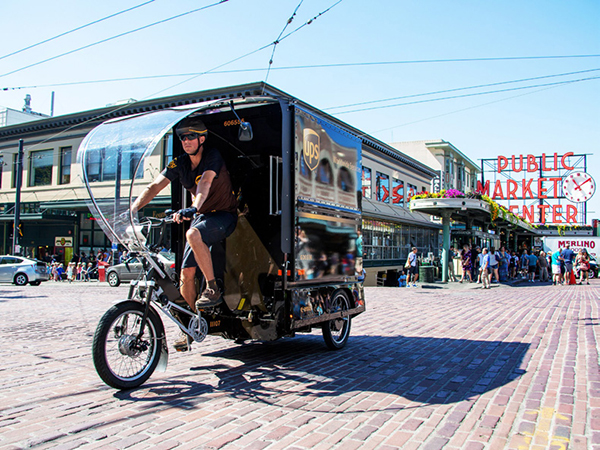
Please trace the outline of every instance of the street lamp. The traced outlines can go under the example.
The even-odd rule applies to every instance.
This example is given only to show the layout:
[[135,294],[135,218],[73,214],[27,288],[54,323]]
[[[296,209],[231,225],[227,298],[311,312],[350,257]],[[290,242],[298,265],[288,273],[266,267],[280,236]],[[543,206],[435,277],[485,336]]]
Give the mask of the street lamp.
[[13,255],[20,255],[21,253],[19,234],[20,216],[21,190],[23,166],[24,144],[23,139],[19,139],[19,146],[16,164],[16,178],[15,183],[16,191],[15,206],[14,219],[13,240],[12,244],[13,250]]

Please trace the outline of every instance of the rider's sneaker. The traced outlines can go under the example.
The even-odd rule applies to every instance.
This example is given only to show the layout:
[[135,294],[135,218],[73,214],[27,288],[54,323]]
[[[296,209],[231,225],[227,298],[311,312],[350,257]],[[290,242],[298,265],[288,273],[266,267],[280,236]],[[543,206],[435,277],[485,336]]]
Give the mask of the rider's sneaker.
[[213,307],[219,305],[223,301],[221,292],[219,288],[214,289],[207,287],[203,292],[199,299],[197,301],[195,305],[197,310]]
[[190,345],[190,339],[191,339],[186,333],[182,331],[180,336],[173,344],[176,351],[180,352],[184,352],[189,350]]

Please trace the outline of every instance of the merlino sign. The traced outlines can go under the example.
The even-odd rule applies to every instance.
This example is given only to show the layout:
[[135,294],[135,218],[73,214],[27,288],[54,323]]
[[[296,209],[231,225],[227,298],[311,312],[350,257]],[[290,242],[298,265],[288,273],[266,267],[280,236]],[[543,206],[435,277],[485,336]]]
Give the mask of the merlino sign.
[[581,222],[581,205],[585,209],[585,202],[593,195],[595,188],[593,180],[585,172],[585,155],[575,155],[572,151],[562,154],[544,154],[540,156],[528,155],[499,156],[493,160],[483,160],[482,169],[485,164],[493,170],[482,170],[482,177],[489,173],[488,180],[477,182],[477,188],[479,192],[504,205],[514,214],[532,223],[550,224],[575,224]]

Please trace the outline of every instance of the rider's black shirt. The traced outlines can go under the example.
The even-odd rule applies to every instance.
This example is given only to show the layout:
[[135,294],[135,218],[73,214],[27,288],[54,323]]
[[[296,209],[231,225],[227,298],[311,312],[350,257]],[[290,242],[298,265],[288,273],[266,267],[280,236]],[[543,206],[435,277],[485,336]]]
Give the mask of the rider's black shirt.
[[205,148],[200,162],[196,168],[192,170],[190,156],[187,154],[182,154],[170,162],[161,174],[171,181],[179,179],[182,185],[195,196],[197,192],[197,185],[201,178],[203,173],[209,170],[213,170],[216,174],[206,199],[198,212],[203,213],[218,211],[236,212],[237,202],[233,191],[229,173],[221,156],[218,150],[214,148]]

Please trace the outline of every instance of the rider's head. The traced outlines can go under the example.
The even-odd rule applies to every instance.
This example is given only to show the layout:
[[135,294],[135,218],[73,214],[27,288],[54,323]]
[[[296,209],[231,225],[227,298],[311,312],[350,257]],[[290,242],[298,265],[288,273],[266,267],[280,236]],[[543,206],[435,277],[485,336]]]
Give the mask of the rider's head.
[[207,131],[206,127],[202,121],[196,117],[191,117],[183,120],[178,124],[175,130],[180,140],[181,140],[184,151],[191,155],[196,155],[200,150],[203,144],[206,139]]

